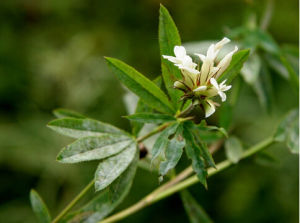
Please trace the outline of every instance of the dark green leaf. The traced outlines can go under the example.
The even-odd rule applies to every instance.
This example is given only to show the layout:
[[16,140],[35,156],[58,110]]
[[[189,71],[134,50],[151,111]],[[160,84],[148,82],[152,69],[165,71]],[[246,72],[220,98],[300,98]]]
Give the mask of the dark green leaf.
[[193,145],[196,147],[200,147],[199,148],[201,152],[201,155],[208,164],[210,167],[214,167],[215,168],[216,166],[211,154],[208,149],[207,144],[203,141],[198,133],[199,132],[194,132],[195,139],[197,143],[197,144]]
[[283,65],[284,65],[288,72],[289,78],[290,83],[291,85],[298,94],[299,88],[299,77],[298,75],[289,62],[286,58],[287,57],[281,56],[280,55],[280,59]]
[[116,135],[104,134],[100,136],[83,137],[77,140],[73,143],[67,146],[61,151],[57,157],[57,160],[63,163],[75,163],[84,161],[95,160],[103,159],[118,153],[129,146],[129,145],[133,143],[133,140],[127,136],[123,135]]
[[180,192],[181,199],[182,199],[185,210],[188,216],[191,223],[212,223],[212,221],[209,217],[205,211],[197,202],[193,197],[187,190],[184,190]]
[[61,134],[75,138],[77,138],[89,136],[100,136],[107,133],[114,134],[126,134],[125,132],[111,125],[98,121],[90,119],[83,119],[67,118],[64,118],[60,119],[54,120],[48,123],[48,127]]
[[195,171],[200,182],[207,188],[207,181],[206,183],[207,172],[204,161],[201,157],[201,153],[200,149],[196,144],[194,140],[193,133],[192,135],[190,123],[186,122],[187,123],[184,123],[183,137],[185,138],[186,143],[185,150],[188,157],[188,158],[192,160],[192,166],[194,171]]
[[146,104],[154,109],[163,113],[167,113],[172,114],[174,113],[174,109],[172,105],[169,101],[167,96],[163,93],[164,92],[152,82],[136,70],[128,65],[117,59],[105,57],[108,64],[117,76],[122,83],[129,89],[143,100]]
[[238,163],[238,161],[242,158],[243,154],[243,149],[242,145],[240,141],[237,137],[233,136],[230,136],[225,142],[225,152],[227,157],[230,161],[234,163]]
[[172,116],[164,114],[150,113],[137,113],[132,115],[126,116],[124,116],[128,119],[132,121],[140,122],[145,123],[152,123],[159,124],[161,123],[174,121],[177,119]]
[[156,158],[160,156],[166,147],[168,143],[169,139],[169,135],[170,136],[175,133],[178,126],[178,123],[174,123],[161,132],[161,133],[156,140],[153,147],[151,151],[152,157],[152,161],[156,159]]
[[136,155],[137,151],[138,152],[137,148],[137,144],[133,143],[128,146],[128,147],[118,154],[114,156],[108,158],[100,162],[96,171],[95,176],[95,187],[96,191],[102,190],[108,186],[124,172],[133,160]]
[[[167,9],[161,4],[160,10],[159,25],[159,35],[160,55],[174,55],[174,48],[176,45],[179,46],[181,45],[180,37],[176,26],[174,22]],[[181,79],[181,73],[179,69],[172,63],[162,58],[161,64],[162,70],[162,74],[165,85],[167,90],[174,105],[178,107],[180,103],[179,102],[180,97],[182,94],[181,92],[173,88],[173,85],[176,80]]]
[[70,110],[61,108],[57,109],[56,108],[53,112],[54,115],[58,118],[63,118],[67,117],[72,118],[76,118],[80,119],[82,118],[86,118],[85,116],[75,111]]
[[124,199],[128,193],[131,187],[137,167],[138,158],[137,152],[133,161],[125,171],[110,185],[106,188],[98,192],[93,199],[84,206],[74,213],[70,214],[65,220],[65,222],[76,222],[95,223],[101,220],[113,211]]
[[227,83],[227,85],[231,83],[232,81],[240,71],[242,69],[243,65],[244,62],[248,59],[250,51],[249,49],[247,49],[239,51],[233,55],[232,60],[229,66],[221,76],[220,75],[219,81],[223,81],[223,80],[227,79],[226,85]]
[[[142,100],[139,100],[136,108],[135,113],[150,112],[152,109],[147,106]],[[143,128],[144,124],[144,123],[132,121],[131,123],[132,127],[132,132],[134,136],[137,136],[141,129]]]
[[[165,159],[160,165],[160,175],[164,176],[165,175],[169,172],[168,171],[172,169],[176,166],[182,155],[184,146],[185,146],[185,141],[182,137],[181,134],[183,133],[179,130],[177,130],[175,137],[170,140],[169,141],[166,147],[165,152]],[[182,129],[179,125],[178,129]]]
[[47,207],[43,200],[42,199],[36,191],[32,189],[30,192],[30,200],[32,208],[38,219],[40,223],[49,223],[51,222],[51,218]]
[[252,86],[253,89],[257,95],[259,101],[262,106],[266,111],[270,112],[272,107],[273,99],[273,95],[272,82],[269,71],[268,70],[265,65],[263,65],[261,71],[261,72],[258,78],[254,84]]

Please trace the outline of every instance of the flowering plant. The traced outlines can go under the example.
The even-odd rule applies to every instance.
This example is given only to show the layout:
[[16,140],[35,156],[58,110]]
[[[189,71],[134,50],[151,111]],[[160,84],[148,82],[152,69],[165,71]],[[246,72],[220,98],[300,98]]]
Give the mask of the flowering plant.
[[[224,45],[230,42],[229,38],[224,38],[218,42],[209,46],[206,55],[200,54],[194,54],[200,59],[199,64],[195,63],[183,47],[176,27],[167,9],[161,6],[159,24],[159,41],[160,47],[162,75],[152,81],[130,66],[117,59],[106,57],[107,64],[126,87],[139,97],[135,113],[125,117],[131,122],[132,132],[127,132],[109,124],[94,120],[76,112],[60,109],[53,111],[58,119],[51,121],[47,126],[58,133],[77,139],[61,150],[57,157],[58,161],[62,163],[75,163],[94,160],[100,161],[94,178],[57,217],[52,220],[46,206],[36,192],[32,191],[30,196],[33,208],[42,222],[113,222],[121,219],[165,197],[182,190],[200,181],[207,189],[207,177],[217,173],[245,158],[265,148],[276,141],[287,141],[292,148],[296,148],[295,137],[290,138],[290,131],[295,129],[294,121],[298,114],[295,110],[281,124],[275,134],[268,138],[244,151],[239,140],[234,137],[229,137],[225,143],[227,159],[216,164],[211,154],[217,149],[221,147],[228,134],[224,128],[206,124],[206,118],[214,114],[217,104],[214,100],[218,95],[224,103],[227,97],[225,92],[234,87],[231,83],[238,74],[249,55],[248,49],[238,51],[237,47],[220,59],[218,55]],[[137,167],[142,164],[148,168],[157,169],[160,181],[170,177],[170,180],[144,198],[139,202],[125,210],[105,219],[122,201],[130,189]],[[87,204],[72,213],[71,209],[93,186],[97,192]],[[192,164],[176,176],[175,170],[181,159],[184,151]],[[188,211],[195,202],[186,191],[180,193]],[[144,141],[155,135],[157,136],[151,149]],[[143,126],[150,122],[155,128],[142,133]],[[214,142],[209,141],[204,135],[210,133],[214,136]],[[204,117],[196,110],[200,108],[205,113]],[[185,179],[194,172],[195,175]]]

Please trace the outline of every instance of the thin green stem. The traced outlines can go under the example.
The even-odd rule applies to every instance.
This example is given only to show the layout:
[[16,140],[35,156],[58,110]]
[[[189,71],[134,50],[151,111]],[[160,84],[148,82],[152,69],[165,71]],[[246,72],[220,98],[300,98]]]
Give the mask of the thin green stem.
[[94,179],[93,179],[76,197],[68,204],[52,222],[52,223],[56,223],[63,217],[64,217],[67,212],[81,199],[94,184]]
[[138,138],[137,137],[137,142],[141,142],[154,135],[163,130],[170,125],[170,123],[166,123],[164,124],[163,124],[159,126],[155,129],[152,131],[151,131],[145,135]]
[[[195,183],[199,182],[197,176],[193,176],[171,187],[167,187],[165,190],[161,191],[160,188],[165,187],[164,185],[158,188],[141,200],[135,204],[128,208],[105,219],[98,223],[108,223],[115,222],[124,218],[154,203],[175,193],[195,184]],[[264,140],[253,146],[243,153],[242,159],[246,158],[258,152],[272,144],[274,141],[273,136]],[[209,177],[218,173],[222,171],[233,164],[228,160],[226,160],[216,165],[217,168],[208,168],[208,175]]]

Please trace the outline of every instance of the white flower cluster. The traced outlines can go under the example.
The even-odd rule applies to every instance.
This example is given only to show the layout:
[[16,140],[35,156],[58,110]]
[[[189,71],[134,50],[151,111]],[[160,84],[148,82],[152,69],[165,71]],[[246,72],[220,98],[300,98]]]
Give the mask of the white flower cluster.
[[175,57],[171,56],[163,55],[163,58],[167,59],[172,62],[180,69],[183,79],[174,82],[174,87],[183,91],[184,92],[183,99],[192,99],[194,104],[199,104],[203,108],[205,112],[205,116],[208,117],[214,113],[216,104],[211,98],[219,94],[223,103],[226,99],[226,95],[224,92],[230,89],[232,85],[225,85],[226,80],[219,84],[218,84],[217,80],[230,64],[233,54],[238,50],[237,46],[217,63],[216,62],[216,58],[218,54],[222,47],[230,41],[229,39],[225,37],[222,40],[215,44],[210,45],[207,51],[207,55],[199,54],[194,54],[199,57],[202,62],[202,65],[198,67],[197,64],[193,62],[192,58],[186,54],[186,49],[182,46],[175,46],[174,51]]

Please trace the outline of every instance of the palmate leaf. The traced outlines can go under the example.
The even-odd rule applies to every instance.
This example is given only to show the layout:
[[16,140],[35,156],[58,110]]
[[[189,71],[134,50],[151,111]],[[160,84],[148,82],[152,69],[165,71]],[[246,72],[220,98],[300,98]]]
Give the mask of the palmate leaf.
[[125,171],[111,184],[106,188],[98,192],[93,199],[77,211],[71,214],[64,219],[61,223],[73,222],[95,223],[101,220],[113,211],[124,199],[128,193],[130,189],[136,172],[138,160],[138,152],[134,158],[134,159]]
[[191,123],[187,122],[183,124],[183,136],[186,142],[185,150],[188,157],[188,158],[192,160],[192,167],[196,174],[200,182],[207,188],[207,181],[206,183],[207,171],[205,165],[205,163],[201,156],[201,152],[199,147],[196,144],[194,140],[193,134],[191,131]]
[[30,192],[30,200],[32,208],[38,219],[40,223],[50,223],[51,221],[51,217],[49,213],[48,209],[46,205],[42,199],[36,191],[32,189]]
[[117,76],[120,81],[129,89],[143,100],[143,102],[154,109],[163,113],[174,114],[174,108],[162,90],[158,87],[151,81],[136,70],[128,65],[117,59],[105,57],[106,60],[109,66]]
[[53,111],[53,114],[58,118],[65,118],[65,117],[82,119],[87,118],[87,117],[75,111],[70,110],[68,109],[58,108]]
[[240,141],[237,137],[233,136],[230,136],[225,142],[225,153],[227,157],[230,161],[234,163],[238,163],[238,161],[242,158],[243,152],[243,147]]
[[129,146],[129,145],[133,143],[133,139],[125,135],[118,135],[104,134],[100,136],[94,136],[84,137],[77,140],[71,144],[62,149],[62,151],[57,155],[57,160],[63,163],[74,163],[93,160],[103,159],[118,153]]
[[116,179],[126,170],[130,163],[131,163],[138,152],[136,143],[131,143],[130,145],[121,152],[104,160],[100,162],[97,169],[95,173],[95,190],[98,191],[103,189],[109,185]]
[[90,119],[86,119],[64,118],[60,118],[62,119],[57,119],[50,122],[49,122],[47,126],[53,130],[59,133],[73,138],[77,138],[91,136],[100,136],[107,133],[111,134],[122,135],[127,134],[127,133],[111,125],[98,121]]
[[212,221],[209,217],[205,211],[197,202],[193,197],[187,190],[184,190],[180,192],[180,194],[184,207],[185,210],[188,216],[191,223],[212,223]]
[[169,170],[173,169],[176,166],[180,159],[182,155],[184,146],[185,146],[185,141],[183,137],[182,139],[182,125],[179,125],[176,132],[174,137],[172,139],[168,141],[165,151],[165,159],[160,165],[160,167],[159,172],[161,176],[163,176],[167,174]]
[[177,121],[175,120],[177,119],[172,116],[164,114],[150,113],[137,113],[132,115],[126,116],[124,116],[128,119],[132,121],[140,122],[145,123],[151,123],[158,124],[166,122]]
[[166,88],[171,99],[176,108],[178,108],[180,104],[179,101],[180,97],[182,94],[181,92],[173,88],[173,85],[176,80],[181,79],[181,73],[179,69],[172,63],[167,60],[162,58],[162,55],[174,55],[174,48],[176,45],[179,46],[181,45],[180,37],[176,26],[174,22],[167,9],[162,5],[160,6],[159,27],[159,41],[161,60],[162,75]]
[[240,71],[242,69],[244,62],[248,59],[250,51],[249,49],[244,49],[246,50],[241,50],[234,54],[232,58],[231,62],[229,66],[225,71],[219,78],[219,80],[220,82],[227,79],[226,85],[227,83],[227,85],[231,83],[232,81]]

